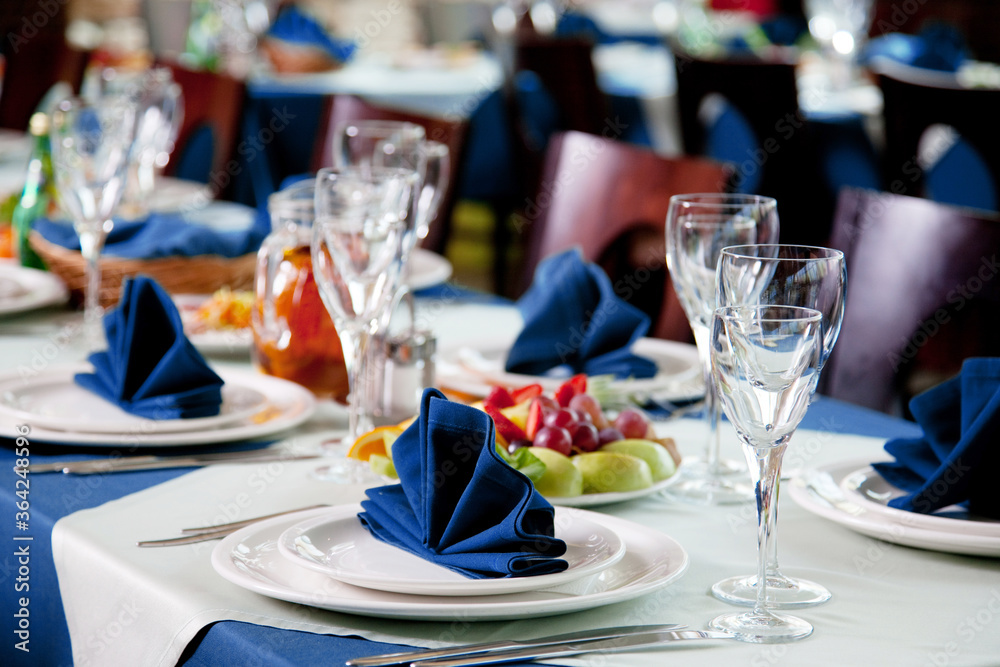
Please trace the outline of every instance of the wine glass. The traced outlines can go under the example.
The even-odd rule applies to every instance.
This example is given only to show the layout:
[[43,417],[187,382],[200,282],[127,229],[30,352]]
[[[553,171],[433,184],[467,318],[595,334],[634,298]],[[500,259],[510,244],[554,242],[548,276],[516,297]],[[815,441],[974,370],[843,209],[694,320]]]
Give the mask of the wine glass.
[[681,501],[708,504],[723,504],[747,502],[752,499],[752,491],[746,484],[735,480],[734,475],[743,471],[743,465],[719,459],[720,442],[718,430],[719,410],[711,379],[708,337],[712,314],[716,306],[716,268],[720,252],[726,246],[777,241],[778,229],[777,205],[773,198],[740,194],[686,194],[671,197],[666,222],[667,262],[671,278],[695,336],[705,381],[705,413],[708,429],[705,459],[701,461],[685,460],[676,481],[664,491],[668,496]]
[[373,169],[368,173],[350,169],[321,169],[316,177],[315,212],[311,249],[314,273],[322,300],[334,321],[343,345],[349,388],[349,427],[346,441],[353,443],[359,435],[371,428],[369,415],[365,408],[366,374],[360,373],[369,340],[379,329],[381,312],[394,293],[400,276],[399,250],[415,205],[418,189],[418,175],[412,171],[396,169]]
[[756,643],[778,643],[802,639],[812,633],[812,626],[800,618],[771,612],[767,596],[768,578],[766,574],[768,546],[776,519],[773,499],[784,453],[791,437],[806,412],[821,364],[823,344],[822,313],[813,309],[785,306],[753,305],[718,308],[713,315],[709,337],[713,380],[726,415],[732,423],[741,442],[755,488],[758,518],[758,584],[753,610],[720,615],[709,624],[713,627],[733,634],[740,640]]
[[105,68],[100,72],[99,89],[89,86],[90,95],[119,95],[127,97],[136,107],[135,139],[129,156],[128,177],[119,216],[135,219],[148,215],[148,200],[155,187],[156,173],[168,163],[183,117],[183,98],[180,86],[174,81],[170,68],[161,67],[134,72]]
[[874,5],[873,0],[805,0],[803,8],[808,21],[809,31],[829,58],[829,64],[835,68],[832,79],[834,90],[845,89],[854,75],[854,67],[864,46],[871,21]]
[[101,280],[99,260],[106,237],[113,227],[112,214],[122,198],[125,187],[127,160],[134,134],[135,109],[124,97],[105,96],[93,101],[71,98],[60,101],[53,111],[50,131],[54,177],[60,205],[70,216],[80,240],[81,252],[86,262],[85,275],[86,280],[84,318],[84,330],[87,343],[93,350],[101,347],[102,339],[100,293]]
[[[752,305],[782,305],[812,308],[823,314],[820,371],[830,355],[838,337],[843,317],[846,292],[846,267],[843,252],[819,247],[771,244],[728,247],[723,250],[719,260],[717,275],[719,306]],[[781,573],[778,565],[776,533],[772,533],[767,557],[768,601],[773,608],[791,608],[811,606],[827,601],[832,595],[826,588],[812,581],[788,577]],[[733,577],[716,583],[712,588],[713,595],[722,600],[736,604],[751,605],[756,597],[756,575]]]

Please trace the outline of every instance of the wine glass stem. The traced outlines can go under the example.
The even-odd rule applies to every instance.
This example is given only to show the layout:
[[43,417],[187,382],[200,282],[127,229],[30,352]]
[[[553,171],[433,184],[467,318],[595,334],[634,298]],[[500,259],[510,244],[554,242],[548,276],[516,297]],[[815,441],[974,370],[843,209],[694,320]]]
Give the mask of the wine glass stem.
[[708,327],[693,327],[701,365],[705,389],[704,407],[708,431],[705,456],[705,469],[708,475],[715,476],[723,474],[719,463],[721,446],[719,429],[720,415],[720,406],[712,377],[711,359],[709,354]]
[[773,501],[779,477],[782,458],[787,445],[783,445],[765,447],[747,446],[746,455],[755,489],[758,514],[758,558],[756,599],[754,610],[755,615],[769,613],[766,607],[767,587],[767,571],[769,547],[776,518],[776,505]]
[[368,389],[359,382],[361,376],[360,372],[363,365],[364,355],[367,348],[367,336],[362,330],[356,330],[345,336],[348,340],[348,344],[345,348],[345,364],[347,372],[349,389],[348,410],[349,417],[348,432],[349,439],[352,444],[361,434],[359,425],[363,403],[362,398],[363,392]]
[[85,260],[85,273],[86,287],[84,297],[84,327],[87,338],[94,344],[102,338],[100,330],[102,313],[100,304],[101,272],[99,261],[105,239],[105,234],[91,230],[87,230],[79,233],[81,253]]

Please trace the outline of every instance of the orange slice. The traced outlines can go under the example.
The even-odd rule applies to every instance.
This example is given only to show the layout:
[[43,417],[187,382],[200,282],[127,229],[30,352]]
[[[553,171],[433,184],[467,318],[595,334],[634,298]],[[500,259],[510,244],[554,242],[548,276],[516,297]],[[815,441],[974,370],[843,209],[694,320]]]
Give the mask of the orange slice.
[[396,426],[380,426],[364,434],[357,439],[348,452],[348,456],[362,461],[368,461],[373,454],[392,458],[389,452],[391,445],[404,430]]

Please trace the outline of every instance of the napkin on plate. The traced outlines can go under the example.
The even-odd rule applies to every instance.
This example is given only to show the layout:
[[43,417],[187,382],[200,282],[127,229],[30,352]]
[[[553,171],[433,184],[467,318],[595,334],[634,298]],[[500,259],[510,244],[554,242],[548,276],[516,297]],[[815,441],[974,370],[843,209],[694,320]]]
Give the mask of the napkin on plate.
[[554,537],[554,510],[524,475],[511,467],[496,453],[493,421],[487,414],[475,408],[448,400],[434,388],[423,392],[419,417],[392,445],[393,462],[401,482],[368,490],[359,518],[375,538],[471,578],[496,578],[545,574],[566,570],[568,563],[559,558],[567,550],[564,542]]
[[[134,259],[149,259],[171,256],[217,255],[233,258],[257,251],[263,239],[270,231],[270,221],[266,212],[256,212],[253,224],[244,229],[232,230],[221,230],[191,222],[188,215],[176,213],[155,213],[140,221],[115,221],[114,226],[107,238],[103,251],[103,255]],[[80,250],[79,237],[71,225],[40,218],[33,226],[47,241],[72,250]]]
[[303,47],[311,47],[319,49],[337,63],[343,63],[350,59],[357,47],[354,41],[338,39],[330,36],[320,23],[306,12],[294,5],[286,5],[280,12],[266,33],[267,37]]
[[888,33],[869,41],[864,50],[863,59],[867,61],[880,57],[886,58],[910,66],[946,72],[956,72],[967,58],[968,54],[964,39],[960,32],[952,26],[940,23],[927,26],[917,35],[894,32]]
[[1000,473],[1000,358],[974,358],[965,361],[960,375],[918,395],[910,403],[911,412],[924,430],[923,438],[890,440],[884,449],[896,458],[894,462],[876,463],[872,466],[891,484],[910,493],[889,502],[890,506],[919,513],[928,513],[953,504],[962,504],[973,514],[1000,519],[1000,488],[996,482]]
[[620,378],[646,378],[656,376],[657,366],[653,361],[631,353],[630,347],[647,332],[650,324],[648,316],[616,295],[610,280],[600,267],[584,261],[579,249],[572,249],[545,259],[537,268],[532,285],[517,304],[526,324],[507,355],[506,368],[507,372],[540,375],[558,367],[564,367],[565,374],[584,373],[591,375],[612,374]]
[[95,372],[75,375],[76,383],[135,415],[153,419],[171,419],[215,416],[220,413],[222,379],[211,370],[201,355],[184,335],[181,318],[169,295],[151,278],[141,275],[129,280],[123,287],[119,305],[105,316],[104,326],[108,344],[107,350],[91,354],[89,358]]

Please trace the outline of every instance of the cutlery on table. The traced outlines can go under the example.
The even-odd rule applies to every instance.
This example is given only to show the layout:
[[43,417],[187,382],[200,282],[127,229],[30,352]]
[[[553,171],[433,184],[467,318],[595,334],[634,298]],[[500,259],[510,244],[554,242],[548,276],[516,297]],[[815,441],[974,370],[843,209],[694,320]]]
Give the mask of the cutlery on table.
[[453,667],[504,663],[523,660],[564,657],[593,652],[611,652],[643,647],[660,646],[674,642],[700,640],[734,640],[736,636],[726,633],[713,631],[682,630],[653,632],[606,639],[583,641],[534,648],[516,649],[483,654],[445,659],[422,660],[412,663],[418,667]]
[[811,494],[835,508],[854,516],[859,516],[868,512],[863,507],[849,500],[840,487],[827,472],[808,470],[802,473],[798,478],[805,487]]
[[538,638],[531,640],[505,640],[438,649],[432,649],[386,654],[354,659],[346,662],[347,667],[385,667],[429,660],[472,656],[479,657],[488,656],[512,650],[528,650],[546,647],[564,646],[586,641],[605,640],[635,635],[647,635],[651,633],[680,629],[687,626],[676,624],[646,625],[623,626],[580,631]]
[[319,504],[310,506],[292,509],[252,518],[218,525],[182,529],[183,536],[163,539],[138,541],[135,546],[142,547],[154,547],[175,546],[202,542],[222,538],[242,528],[253,524],[257,522],[285,515],[317,509],[329,506],[324,504]]
[[99,474],[115,472],[204,466],[214,463],[250,463],[297,460],[317,458],[322,454],[316,453],[296,454],[265,449],[258,450],[179,456],[139,456],[110,459],[106,458],[86,460],[54,462],[28,465],[28,473],[61,472],[65,474]]

